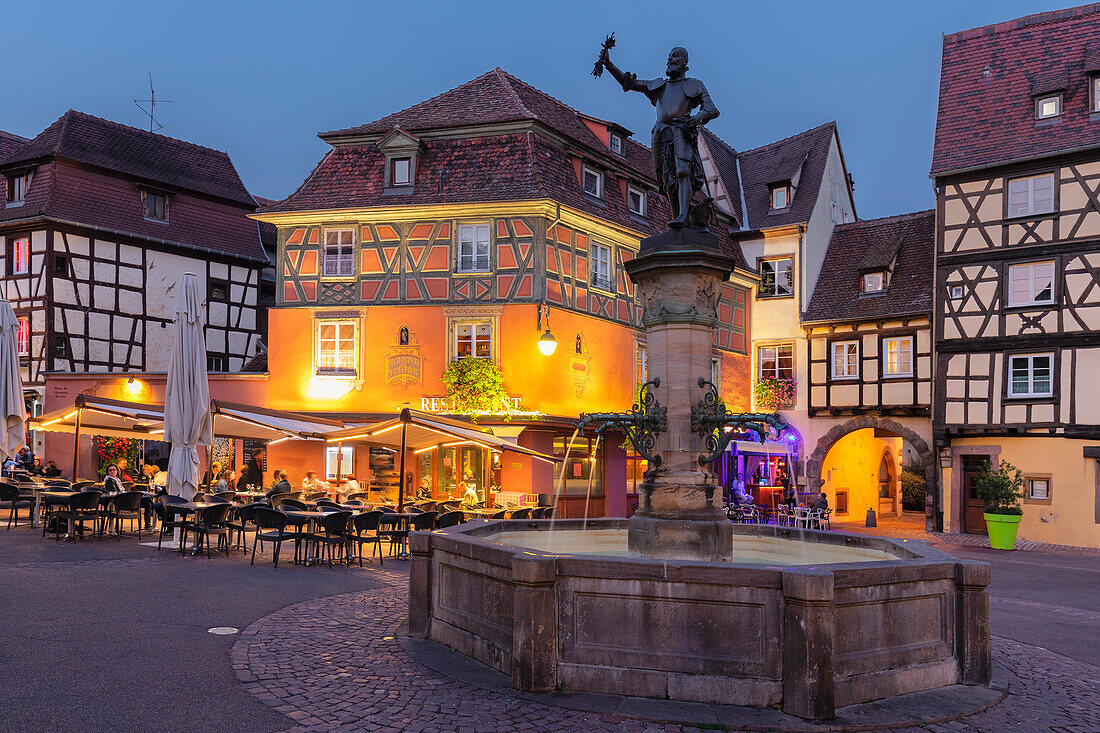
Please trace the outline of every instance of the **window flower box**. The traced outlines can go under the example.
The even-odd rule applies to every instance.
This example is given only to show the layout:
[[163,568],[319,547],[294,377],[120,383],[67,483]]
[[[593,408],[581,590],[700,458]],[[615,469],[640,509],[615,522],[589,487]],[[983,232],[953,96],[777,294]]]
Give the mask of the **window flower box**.
[[754,384],[754,399],[757,409],[768,411],[783,407],[791,407],[795,404],[796,392],[796,380],[792,378],[764,377],[756,380]]

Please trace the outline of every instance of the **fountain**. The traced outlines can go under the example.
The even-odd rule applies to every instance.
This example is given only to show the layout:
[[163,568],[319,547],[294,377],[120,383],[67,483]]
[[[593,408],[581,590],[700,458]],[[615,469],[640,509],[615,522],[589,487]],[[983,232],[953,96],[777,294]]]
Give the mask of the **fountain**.
[[[687,52],[676,48],[669,58],[669,81],[642,82],[611,65],[606,44],[596,68],[606,67],[625,89],[644,90],[658,108],[659,121],[654,133],[657,168],[676,217],[667,231],[646,239],[626,269],[638,288],[647,335],[648,381],[630,413],[584,414],[576,427],[623,431],[648,464],[640,510],[629,519],[478,522],[411,537],[409,634],[440,642],[511,675],[514,687],[530,692],[563,689],[774,708],[809,719],[830,719],[837,707],[960,683],[986,686],[991,681],[986,564],[957,560],[922,544],[766,525],[735,525],[724,516],[710,465],[726,446],[734,429],[765,433],[784,424],[777,415],[728,413],[709,376],[718,295],[733,265],[705,224],[709,202],[690,204],[702,183],[667,155],[685,140],[694,145],[694,128],[716,114],[701,83],[681,77]],[[697,102],[703,110],[691,123],[687,115]]]

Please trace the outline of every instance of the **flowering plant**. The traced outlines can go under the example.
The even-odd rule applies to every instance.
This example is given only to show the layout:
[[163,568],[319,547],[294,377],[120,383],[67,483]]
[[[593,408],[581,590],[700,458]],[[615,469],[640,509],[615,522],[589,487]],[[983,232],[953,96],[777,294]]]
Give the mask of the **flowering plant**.
[[442,381],[446,389],[446,397],[451,400],[456,413],[468,414],[474,419],[478,414],[507,412],[506,408],[508,402],[501,371],[491,360],[473,357],[465,357],[450,363],[443,374]]
[[792,378],[763,377],[757,380],[754,385],[754,397],[758,409],[767,410],[773,410],[779,407],[788,407],[794,405],[796,393],[796,380]]
[[98,474],[102,479],[106,474],[107,466],[114,463],[123,458],[127,459],[131,471],[136,470],[138,458],[138,440],[118,437],[92,436],[93,447],[99,460]]

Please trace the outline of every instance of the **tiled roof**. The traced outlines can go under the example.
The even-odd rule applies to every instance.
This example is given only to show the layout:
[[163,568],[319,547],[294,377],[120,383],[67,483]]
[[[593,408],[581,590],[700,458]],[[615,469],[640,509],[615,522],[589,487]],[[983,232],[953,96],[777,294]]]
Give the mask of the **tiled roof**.
[[[1039,157],[1084,148],[1100,146],[1100,123],[1090,121],[1088,78],[1088,67],[1100,65],[1096,46],[1100,31],[1100,3],[1040,14],[948,35],[943,40],[939,103],[931,175],[939,175]],[[1036,121],[1032,95],[1064,88],[1063,114],[1053,121]]]
[[[811,302],[802,318],[803,322],[838,321],[861,321],[915,315],[931,315],[933,301],[934,210],[838,225],[834,229]],[[860,270],[870,262],[883,267],[890,263],[880,261],[885,257],[896,258],[886,293],[879,295],[860,295]]]
[[261,350],[243,364],[240,370],[242,372],[268,372],[268,352]]
[[[738,153],[748,228],[759,229],[808,222],[817,200],[824,174],[831,142],[836,134],[836,125],[834,121],[767,145]],[[783,210],[772,211],[770,207],[770,184],[790,180],[800,168],[801,172],[790,206]],[[732,185],[724,178],[727,186]]]
[[251,208],[255,206],[226,153],[124,125],[70,110],[29,142],[5,154],[0,160],[0,169],[19,164],[59,158],[75,161],[178,190],[184,190],[228,200]]
[[12,153],[28,141],[28,139],[0,129],[0,159]]

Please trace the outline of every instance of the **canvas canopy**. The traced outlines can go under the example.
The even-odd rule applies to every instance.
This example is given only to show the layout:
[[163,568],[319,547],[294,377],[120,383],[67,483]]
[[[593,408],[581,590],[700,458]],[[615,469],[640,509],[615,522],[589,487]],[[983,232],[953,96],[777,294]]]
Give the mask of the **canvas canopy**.
[[788,455],[792,452],[791,447],[782,443],[768,442],[761,443],[752,441],[734,441],[734,447],[738,453],[746,454],[780,456]]

